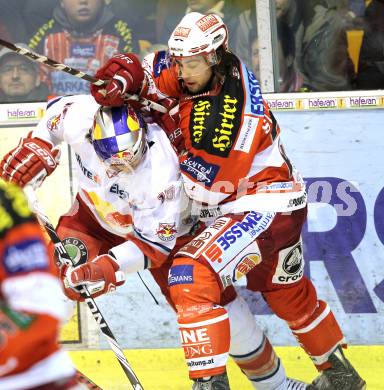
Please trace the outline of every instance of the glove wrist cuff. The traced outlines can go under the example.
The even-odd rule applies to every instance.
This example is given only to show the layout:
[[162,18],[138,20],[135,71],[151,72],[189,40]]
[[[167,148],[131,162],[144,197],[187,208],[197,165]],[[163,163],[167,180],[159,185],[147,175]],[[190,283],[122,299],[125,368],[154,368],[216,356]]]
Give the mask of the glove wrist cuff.
[[124,242],[124,243],[114,247],[108,252],[119,266],[121,270],[128,273],[132,273],[140,271],[146,269],[147,262],[145,257],[141,250],[131,241]]

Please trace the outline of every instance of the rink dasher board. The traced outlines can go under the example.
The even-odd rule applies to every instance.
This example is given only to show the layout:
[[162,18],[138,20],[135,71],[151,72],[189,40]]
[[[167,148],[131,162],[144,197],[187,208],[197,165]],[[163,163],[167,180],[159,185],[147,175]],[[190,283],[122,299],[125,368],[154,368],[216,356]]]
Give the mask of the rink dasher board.
[[[379,90],[375,91],[359,91],[337,92],[321,92],[264,94],[264,96],[274,111],[307,111],[342,110],[371,109],[384,108],[384,91]],[[40,102],[36,103],[8,103],[0,104],[0,127],[7,126],[34,125],[42,118],[45,112],[46,106],[46,102]]]

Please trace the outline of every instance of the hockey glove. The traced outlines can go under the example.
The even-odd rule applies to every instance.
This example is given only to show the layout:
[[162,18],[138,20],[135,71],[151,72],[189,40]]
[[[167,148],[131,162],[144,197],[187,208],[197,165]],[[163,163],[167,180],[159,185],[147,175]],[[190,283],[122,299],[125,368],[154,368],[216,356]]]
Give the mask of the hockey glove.
[[13,182],[23,187],[28,183],[32,184],[35,188],[49,175],[54,171],[58,164],[60,156],[60,150],[54,147],[46,141],[36,138],[32,138],[30,132],[27,137],[21,139],[18,146],[4,156],[0,163],[0,175],[4,180]]
[[122,285],[125,281],[125,277],[123,272],[119,270],[119,266],[115,260],[109,255],[105,254],[95,258],[91,261],[74,268],[72,267],[62,269],[61,276],[64,286],[64,292],[67,297],[72,300],[82,301],[84,300],[81,296],[78,287],[83,285],[87,286],[88,290],[93,298],[100,296],[100,295],[114,291],[116,287]]
[[143,83],[144,77],[144,71],[138,58],[133,53],[128,53],[126,54],[119,54],[114,56],[107,61],[106,64],[97,71],[96,76],[98,78],[106,81],[106,85],[102,86],[91,85],[91,94],[100,105],[109,106],[120,106],[124,104],[124,94],[134,94],[139,93]]

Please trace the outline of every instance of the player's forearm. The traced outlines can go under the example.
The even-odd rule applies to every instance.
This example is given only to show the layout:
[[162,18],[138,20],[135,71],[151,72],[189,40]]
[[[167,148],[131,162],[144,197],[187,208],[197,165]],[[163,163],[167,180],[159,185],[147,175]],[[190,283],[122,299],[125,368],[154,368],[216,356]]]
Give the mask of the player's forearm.
[[112,248],[109,252],[116,260],[120,267],[120,270],[128,273],[132,273],[140,271],[150,267],[150,262],[148,259],[136,244],[130,240]]

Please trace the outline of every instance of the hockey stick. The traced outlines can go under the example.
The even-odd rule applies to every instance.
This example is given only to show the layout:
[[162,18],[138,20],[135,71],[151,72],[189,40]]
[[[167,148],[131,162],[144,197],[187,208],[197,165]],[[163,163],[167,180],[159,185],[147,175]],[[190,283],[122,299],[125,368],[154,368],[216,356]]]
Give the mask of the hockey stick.
[[[99,309],[95,301],[90,294],[86,286],[80,286],[79,290],[101,331],[106,338],[110,346],[113,351],[132,386],[133,390],[144,390],[139,380],[130,365],[116,339]],[[31,208],[36,214],[39,221],[45,229],[53,243],[58,255],[58,266],[60,267],[64,265],[72,266],[72,261],[57,233],[55,229],[47,217],[42,210],[37,199],[33,186],[27,185],[24,189]]]
[[[4,46],[13,51],[34,61],[42,63],[57,70],[59,70],[85,80],[93,84],[98,86],[102,86],[106,84],[104,80],[98,79],[81,71],[76,69],[60,63],[44,56],[22,47],[16,45],[0,38],[0,45]],[[131,100],[138,101],[141,105],[155,110],[164,113],[168,111],[166,108],[159,104],[150,100],[140,97],[136,95],[128,95],[124,95],[126,99]]]

